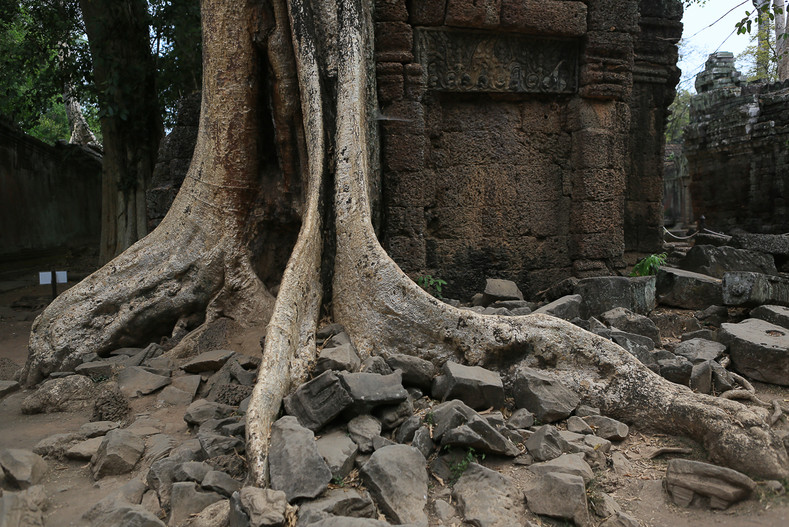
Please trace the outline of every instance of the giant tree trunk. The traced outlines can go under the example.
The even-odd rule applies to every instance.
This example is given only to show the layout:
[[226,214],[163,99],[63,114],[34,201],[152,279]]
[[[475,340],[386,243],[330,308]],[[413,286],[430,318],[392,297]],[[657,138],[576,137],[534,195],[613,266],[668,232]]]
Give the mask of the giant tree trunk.
[[787,19],[789,19],[789,14],[787,10],[786,0],[773,0],[773,10],[775,17],[774,23],[777,61],[777,74],[779,82],[789,80],[789,39],[787,33]]
[[155,71],[149,43],[146,4],[141,0],[79,0],[93,58],[93,72],[95,83],[99,91],[99,101],[102,112],[101,123],[104,146],[102,190],[102,219],[100,253],[100,263],[105,263],[129,247],[147,233],[145,190],[155,164],[162,130],[155,85]]
[[[324,285],[320,277],[333,274],[331,304],[335,321],[343,323],[361,354],[416,353],[439,364],[451,360],[505,369],[520,362],[549,369],[587,402],[629,422],[674,434],[684,434],[703,443],[714,460],[754,475],[774,478],[789,475],[786,449],[760,415],[741,404],[694,393],[657,376],[619,346],[559,319],[538,315],[504,318],[458,310],[433,298],[413,283],[384,252],[372,228],[371,196],[379,178],[371,2],[364,0],[338,0],[328,8],[324,0],[286,0],[266,2],[257,1],[203,0],[204,81],[200,136],[188,178],[164,222],[149,236],[55,302],[36,320],[31,337],[31,352],[22,377],[29,386],[64,361],[120,343],[131,328],[150,332],[155,320],[172,311],[181,315],[207,309],[209,322],[222,314],[252,325],[270,318],[262,362],[247,416],[247,458],[253,483],[267,485],[268,436],[286,394],[307,376],[310,363],[316,359],[315,332]],[[261,109],[254,94],[259,66],[254,41],[266,45],[274,78],[270,101],[274,118],[291,125],[277,127],[277,156],[298,165],[304,178],[305,195],[299,237],[285,271],[273,310],[257,276],[252,272],[249,229],[243,218],[253,202],[249,197],[265,188],[255,179]],[[324,232],[335,232],[336,257],[324,256]],[[291,85],[298,86],[298,99],[283,98]],[[336,35],[337,42],[322,42],[317,35]],[[266,32],[266,14],[274,27]],[[288,105],[296,100],[299,112]],[[284,141],[295,148],[281,148]]]

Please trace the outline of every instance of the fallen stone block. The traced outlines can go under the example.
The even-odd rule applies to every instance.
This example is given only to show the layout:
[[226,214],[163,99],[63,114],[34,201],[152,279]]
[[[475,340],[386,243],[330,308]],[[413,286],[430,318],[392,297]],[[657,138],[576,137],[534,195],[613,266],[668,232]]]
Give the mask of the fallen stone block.
[[170,384],[170,377],[154,374],[149,372],[140,366],[125,367],[118,375],[117,381],[121,391],[125,396],[130,398],[139,397],[150,394]]
[[575,453],[573,454],[564,454],[554,459],[534,464],[529,466],[528,470],[538,475],[561,473],[579,476],[587,483],[594,477],[594,473],[588,463],[585,461],[583,453]]
[[719,340],[727,345],[732,361],[733,368],[739,373],[756,380],[781,385],[789,385],[789,331],[785,328],[757,319],[747,319],[737,324],[724,323],[719,333]]
[[199,513],[209,506],[224,499],[223,496],[215,492],[201,490],[195,482],[178,482],[173,484],[171,494],[171,502],[170,525],[177,526],[187,521],[191,515]]
[[656,292],[658,303],[665,305],[688,309],[703,309],[711,305],[718,305],[723,303],[722,280],[713,277],[684,270],[666,267],[661,267],[658,271],[656,281]]
[[73,375],[62,378],[49,380],[40,385],[37,390],[23,400],[21,407],[22,413],[26,414],[49,413],[72,411],[77,411],[92,407],[95,401],[99,390],[98,385],[83,375]]
[[655,324],[650,318],[633,312],[625,308],[618,307],[608,311],[600,315],[600,319],[610,326],[625,332],[641,335],[652,339],[656,347],[661,346],[661,339],[660,332]]
[[0,524],[4,527],[44,527],[44,511],[48,502],[46,492],[43,486],[36,485],[24,491],[16,492],[5,491],[0,497]]
[[4,397],[20,389],[20,384],[16,381],[12,381],[0,380],[0,398]]
[[789,306],[789,279],[779,276],[774,276],[751,272],[729,272],[724,275],[722,283],[723,302],[727,305],[753,307],[766,304]]
[[312,501],[303,503],[299,507],[299,515],[297,527],[305,527],[310,526],[321,520],[336,516],[344,519],[353,518],[376,518],[375,507],[367,492],[361,492],[354,488],[330,489],[325,496]]
[[557,429],[551,425],[544,425],[536,430],[524,443],[527,449],[536,461],[548,461],[556,458],[564,454],[575,451],[568,441],[564,439]]
[[200,373],[210,371],[218,371],[230,358],[234,356],[236,352],[228,350],[214,350],[202,353],[181,366],[182,369],[188,373]]
[[763,320],[770,323],[786,328],[789,328],[789,307],[773,305],[762,305],[751,310],[750,317]]
[[433,381],[432,392],[434,398],[444,401],[452,399],[459,399],[473,409],[501,408],[504,403],[504,389],[500,373],[476,366],[467,366],[447,361],[442,368],[441,374]]
[[587,500],[586,490],[583,478],[577,475],[557,473],[550,473],[540,477],[534,486],[525,491],[528,508],[534,513],[573,521],[578,526],[591,525],[591,520]]
[[316,431],[333,419],[355,401],[343,386],[337,374],[331,371],[327,371],[308,382],[300,386],[291,394],[284,399],[285,410],[290,415],[296,416],[301,424],[312,431]]
[[342,429],[338,429],[324,434],[315,442],[319,453],[326,463],[330,470],[333,479],[342,479],[352,470],[354,463],[359,451],[357,444],[350,438],[346,431]]
[[577,406],[580,400],[577,394],[568,389],[558,380],[544,372],[524,366],[519,366],[515,373],[513,381],[513,396],[517,407],[526,409],[533,414],[539,420],[545,423],[554,422],[569,416]]
[[136,434],[125,429],[116,429],[107,433],[104,437],[97,453],[91,463],[91,469],[94,479],[98,480],[105,476],[124,474],[130,472],[142,456],[145,446],[143,439]]
[[46,461],[40,456],[31,451],[22,449],[5,449],[0,452],[0,466],[5,476],[6,481],[16,488],[24,490],[38,483],[42,479],[46,472],[48,467]]
[[492,303],[497,301],[514,300],[524,300],[523,294],[515,283],[509,280],[487,278],[486,285],[483,295],[482,306],[487,306]]
[[276,421],[272,427],[270,444],[269,457],[270,485],[272,489],[285,491],[288,502],[301,498],[314,498],[326,489],[332,478],[332,473],[321,456],[316,445],[313,432],[299,424],[298,420],[292,416],[285,416]]
[[340,372],[338,376],[343,387],[353,401],[348,411],[358,414],[370,413],[374,408],[385,405],[399,404],[408,398],[408,393],[402,385],[402,372],[396,371],[389,375],[381,375],[365,373],[356,373]]
[[376,418],[370,415],[360,415],[350,420],[347,425],[350,438],[358,445],[360,452],[365,454],[370,453],[374,450],[373,439],[381,435],[382,427],[381,422]]
[[361,364],[361,361],[354,346],[350,343],[346,343],[335,347],[325,347],[320,353],[315,365],[314,371],[315,375],[330,370],[337,371],[357,372]]
[[417,449],[404,445],[393,445],[376,450],[361,470],[362,478],[379,508],[389,520],[399,524],[412,524],[423,527],[427,527],[428,519],[424,510],[427,503],[428,483],[425,459]]
[[693,364],[710,360],[716,360],[720,358],[726,350],[726,346],[718,342],[699,338],[689,339],[684,341],[674,347],[674,354],[685,358]]
[[564,296],[545,305],[533,311],[533,313],[550,315],[567,321],[577,318],[587,318],[587,309],[582,296],[577,294]]
[[584,421],[591,426],[597,436],[607,440],[620,441],[624,440],[629,433],[629,428],[626,424],[611,418],[604,416],[595,415],[583,417]]
[[694,245],[678,265],[681,269],[711,276],[717,278],[722,278],[726,272],[737,271],[748,271],[776,275],[777,271],[773,256],[765,253],[736,248],[730,246]]
[[614,308],[621,307],[642,315],[647,315],[655,308],[656,281],[654,275],[645,277],[592,277],[579,280],[573,287],[573,293],[582,296],[587,309],[587,316],[581,318],[595,317]]
[[789,256],[789,237],[781,235],[739,232],[732,235],[730,245],[737,248],[784,256]]
[[726,509],[732,504],[749,498],[756,487],[756,483],[748,477],[741,473],[734,470],[701,462],[681,459],[673,459],[669,461],[666,473],[666,488],[673,501],[678,505],[686,507],[697,501],[699,497],[704,498],[708,501],[710,507],[716,509]]
[[205,400],[206,399],[198,399],[188,406],[184,415],[184,421],[190,425],[194,426],[198,426],[211,419],[220,419],[228,416],[232,414],[235,409],[231,406]]
[[429,390],[436,372],[435,365],[431,362],[415,356],[402,354],[393,354],[386,359],[387,365],[393,370],[400,369],[402,372],[402,381],[405,386],[413,386],[425,390]]
[[513,481],[499,473],[472,462],[467,467],[453,487],[453,497],[457,502],[462,516],[467,523],[473,525],[510,525],[515,526],[521,524],[520,519],[526,511],[522,492],[518,490]]

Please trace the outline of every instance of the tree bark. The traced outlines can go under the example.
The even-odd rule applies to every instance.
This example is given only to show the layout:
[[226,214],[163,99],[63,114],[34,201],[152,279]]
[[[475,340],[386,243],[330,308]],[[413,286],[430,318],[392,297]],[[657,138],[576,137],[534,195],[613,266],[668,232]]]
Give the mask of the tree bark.
[[[79,359],[79,353],[109,349],[132,327],[150,335],[153,320],[205,309],[207,324],[222,315],[250,325],[270,318],[260,370],[247,415],[247,458],[253,483],[265,486],[269,433],[285,395],[306,376],[316,357],[315,330],[321,304],[331,303],[334,319],[344,325],[362,356],[415,353],[438,364],[451,360],[501,369],[506,376],[520,363],[549,369],[585,401],[635,425],[691,437],[705,444],[712,460],[757,476],[776,478],[789,475],[789,463],[784,445],[759,414],[739,403],[697,394],[657,376],[618,345],[563,321],[547,316],[497,317],[459,310],[436,300],[412,282],[381,248],[372,225],[372,202],[379,179],[372,8],[368,0],[337,0],[336,16],[317,16],[320,0],[255,1],[203,0],[204,80],[200,131],[195,156],[186,181],[165,220],[152,234],[54,302],[35,323],[23,378],[29,386],[65,360]],[[281,156],[294,151],[305,195],[300,234],[286,269],[274,307],[251,266],[249,211],[256,201],[249,197],[265,189],[265,181],[255,180],[261,112],[257,112],[261,47],[265,47],[273,71],[270,117],[286,119],[290,127],[277,126],[274,144],[295,140],[294,148],[276,151]],[[287,109],[279,92],[289,86],[298,86],[298,112]],[[327,264],[333,266],[332,295],[322,301],[322,278]],[[323,258],[326,231],[335,233],[336,257]],[[322,45],[319,35],[335,35],[338,45]],[[287,35],[291,52],[280,47]]]
[[103,160],[102,203],[102,220],[100,254],[100,262],[104,264],[147,234],[145,191],[154,166],[162,131],[155,85],[155,71],[149,43],[146,4],[141,0],[79,0],[93,58],[93,75],[99,91],[99,102],[102,112],[101,123],[105,152]]
[[90,128],[85,118],[78,100],[74,96],[72,88],[68,85],[64,86],[63,100],[71,134],[69,144],[78,144],[84,146],[90,146],[99,147],[97,140]]
[[789,16],[787,9],[786,0],[773,0],[773,9],[775,16],[774,24],[775,28],[775,37],[777,61],[777,74],[779,82],[789,80],[789,41],[787,33],[787,19]]

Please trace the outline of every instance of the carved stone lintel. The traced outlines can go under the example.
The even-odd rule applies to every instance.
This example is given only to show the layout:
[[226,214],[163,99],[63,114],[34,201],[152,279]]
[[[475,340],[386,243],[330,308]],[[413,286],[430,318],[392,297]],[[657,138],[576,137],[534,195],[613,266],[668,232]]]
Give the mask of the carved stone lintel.
[[422,64],[428,90],[455,92],[489,92],[570,94],[578,91],[579,41],[541,38],[508,34],[497,34],[481,31],[465,31],[419,28],[415,32],[417,60]]

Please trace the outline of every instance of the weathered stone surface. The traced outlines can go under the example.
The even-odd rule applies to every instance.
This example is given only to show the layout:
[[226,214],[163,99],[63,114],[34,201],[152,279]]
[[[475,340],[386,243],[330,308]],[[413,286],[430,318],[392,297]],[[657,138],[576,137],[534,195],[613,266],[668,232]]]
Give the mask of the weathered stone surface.
[[556,421],[568,417],[579,403],[580,399],[575,393],[565,387],[561,382],[544,372],[521,365],[516,371],[513,381],[513,396],[517,407],[527,409],[539,420],[546,423]]
[[655,324],[661,333],[661,337],[673,337],[675,338],[693,331],[701,330],[700,322],[694,317],[681,312],[664,312],[650,314],[650,318]]
[[88,461],[99,451],[99,448],[103,440],[103,437],[93,437],[93,438],[82,441],[73,445],[64,452],[64,456],[69,459]]
[[429,390],[436,372],[435,365],[431,362],[416,356],[401,354],[393,354],[386,359],[387,365],[393,370],[400,369],[402,372],[402,381],[405,386],[414,386],[423,390]]
[[170,377],[158,375],[149,372],[143,368],[138,366],[124,368],[118,375],[117,381],[122,393],[129,398],[138,397],[152,393],[170,384]]
[[717,278],[722,278],[726,272],[737,271],[747,271],[775,275],[777,271],[772,255],[758,252],[735,248],[730,246],[694,245],[679,263],[679,267],[685,270],[707,275]]
[[689,386],[694,392],[707,394],[711,393],[712,387],[712,369],[710,365],[710,361],[705,361],[693,365],[689,381]]
[[504,392],[502,380],[499,373],[476,366],[467,366],[447,361],[441,369],[441,374],[434,380],[432,389],[433,397],[445,401],[451,399],[459,399],[472,408],[476,409],[499,408],[504,404]]
[[[234,523],[231,518],[230,525],[240,527],[248,525],[264,527],[285,527],[285,515],[289,507],[286,497],[284,492],[270,489],[262,489],[254,487],[243,487],[238,494],[234,494],[234,498],[238,495],[238,503],[245,520],[250,523]],[[233,498],[231,498],[231,508],[233,503]]]
[[201,382],[201,375],[183,375],[171,378],[171,384],[165,387],[159,395],[156,401],[170,405],[187,405],[191,403],[196,395]]
[[122,367],[116,362],[104,361],[93,361],[77,365],[74,369],[75,373],[88,377],[95,382],[108,379],[113,375],[115,371]]
[[698,338],[686,340],[675,346],[674,350],[674,354],[684,357],[688,360],[693,363],[703,362],[707,360],[717,360],[722,356],[726,349],[726,345],[714,341]]
[[789,331],[785,328],[757,319],[747,319],[737,324],[724,323],[721,327],[719,334],[720,341],[727,345],[732,361],[733,368],[740,373],[754,379],[775,384],[789,385]]
[[434,443],[432,439],[430,429],[426,426],[422,426],[415,432],[411,446],[419,450],[426,459],[429,457],[435,447]]
[[361,364],[361,360],[352,344],[348,343],[333,347],[324,347],[319,356],[316,362],[314,372],[316,374],[329,370],[340,371],[357,372]]
[[216,492],[224,496],[229,497],[236,491],[240,491],[242,484],[226,473],[218,470],[209,470],[202,480],[201,485],[204,489]]
[[368,462],[362,467],[361,474],[377,505],[390,520],[400,524],[413,524],[420,527],[426,527],[429,523],[424,509],[427,502],[427,474],[424,456],[416,449],[405,445],[393,445],[375,451]]
[[145,448],[144,441],[136,434],[124,429],[116,429],[107,433],[104,437],[97,453],[91,464],[91,470],[93,477],[97,480],[105,476],[122,474],[130,472],[142,456]]
[[750,233],[741,231],[732,235],[731,244],[734,247],[751,251],[756,251],[776,255],[789,256],[789,237],[781,235]]
[[184,415],[184,419],[189,425],[198,426],[211,419],[220,419],[228,416],[232,414],[235,409],[231,406],[205,400],[206,399],[198,399],[188,406]]
[[585,487],[583,478],[577,475],[558,473],[549,473],[540,477],[532,488],[527,489],[525,493],[529,509],[535,513],[574,521],[577,526],[589,525],[591,520],[589,513]]
[[187,462],[184,462],[174,467],[171,472],[171,476],[173,481],[177,482],[192,481],[197,483],[201,483],[206,474],[211,470],[211,466],[204,462],[191,461]]
[[625,308],[618,307],[608,311],[600,315],[600,319],[607,324],[625,332],[632,333],[648,337],[652,339],[656,347],[661,346],[661,338],[660,333],[654,322],[650,318],[633,312]]
[[767,304],[789,306],[789,279],[779,276],[775,276],[751,272],[728,272],[724,275],[722,283],[722,301],[727,305],[752,307]]
[[223,496],[215,492],[210,492],[202,491],[195,482],[177,482],[172,485],[171,498],[171,511],[169,524],[172,526],[177,526],[187,521],[191,515],[199,513],[209,506],[224,499]]
[[724,509],[732,504],[750,497],[756,486],[755,482],[743,474],[731,469],[717,466],[702,462],[680,459],[673,459],[669,461],[666,473],[666,487],[674,502],[681,506],[688,506],[693,502],[697,495],[705,497],[709,500],[709,507],[717,509]]
[[554,459],[565,453],[570,452],[573,450],[569,443],[565,440],[554,426],[548,425],[543,425],[534,432],[524,443],[530,454],[538,461],[546,461]]
[[666,267],[661,267],[657,274],[656,291],[658,302],[662,304],[687,309],[703,309],[711,305],[718,305],[724,303],[722,280],[702,274]]
[[210,505],[205,508],[199,513],[193,516],[185,523],[183,527],[225,527],[229,526],[230,516],[230,505],[229,500],[221,500]]
[[751,310],[750,317],[763,320],[770,323],[786,328],[789,328],[789,307],[773,305],[762,305]]
[[422,425],[423,420],[422,416],[414,415],[410,417],[400,425],[394,437],[398,443],[406,443],[412,440],[415,433]]
[[5,396],[18,390],[21,387],[17,381],[9,380],[0,380],[0,398],[5,397]]
[[83,425],[79,428],[78,433],[85,436],[87,438],[93,438],[105,435],[110,431],[119,428],[120,423],[116,421],[97,421],[95,422],[90,422]]
[[300,386],[290,395],[284,399],[284,405],[287,413],[296,416],[301,424],[312,431],[316,431],[336,417],[341,412],[350,406],[354,401],[343,386],[337,374],[331,371],[327,371],[308,382]]
[[398,404],[407,399],[408,394],[402,384],[402,374],[398,370],[387,376],[365,373],[351,373],[343,372],[338,375],[343,387],[353,401],[350,410],[358,414],[368,413],[374,408],[384,405]]
[[513,428],[520,429],[526,429],[531,427],[534,423],[534,415],[528,410],[524,408],[520,408],[515,410],[506,423]]
[[690,381],[693,365],[690,361],[685,358],[680,356],[673,359],[661,359],[657,361],[659,368],[659,374],[666,379],[677,384],[688,386]]
[[576,294],[574,295],[566,295],[543,306],[535,310],[534,313],[551,315],[566,320],[571,320],[575,318],[586,318],[587,310],[583,297],[580,295]]
[[11,492],[7,491],[0,495],[0,524],[4,527],[44,527],[44,511],[48,502],[46,492],[43,486],[33,486],[26,490],[19,492]]
[[38,455],[31,451],[22,449],[5,449],[0,452],[0,465],[7,481],[16,488],[24,490],[36,484],[42,479],[48,468],[45,460]]
[[182,369],[189,373],[199,373],[209,371],[218,371],[229,359],[235,355],[235,351],[225,350],[212,350],[201,354],[182,365]]
[[582,296],[586,305],[588,312],[587,316],[595,317],[616,307],[622,307],[639,314],[647,315],[655,308],[656,283],[654,275],[646,277],[592,277],[580,279],[574,286],[573,292]]
[[343,517],[343,519],[354,518],[375,518],[376,514],[375,507],[369,496],[353,488],[344,489],[330,489],[325,496],[303,504],[299,508],[299,516],[297,527],[304,527],[312,525],[320,520],[334,516]]
[[494,428],[483,418],[460,400],[452,400],[441,404],[433,408],[432,417],[434,424],[433,439],[443,445],[453,445],[467,447],[472,447],[480,451],[505,455],[514,456],[519,454],[517,447]]
[[554,459],[543,462],[533,464],[528,467],[528,470],[538,475],[559,473],[579,476],[583,479],[584,483],[588,483],[594,476],[592,469],[584,459],[584,453],[575,453],[573,454],[564,454]]
[[312,432],[299,424],[298,420],[291,416],[285,416],[276,421],[272,427],[270,444],[269,459],[271,489],[284,491],[289,502],[299,498],[314,498],[326,489],[332,477],[332,473],[318,451]]
[[323,435],[317,439],[316,444],[319,453],[326,463],[330,470],[333,478],[343,479],[352,470],[354,463],[359,451],[357,444],[351,439],[346,431],[342,429],[338,429]]
[[207,458],[210,458],[218,456],[242,453],[245,449],[245,445],[244,441],[236,437],[228,436],[222,434],[207,432],[198,432],[197,437],[204,452]]
[[390,430],[397,427],[414,414],[414,410],[413,401],[409,395],[404,401],[396,405],[392,405],[380,406],[375,409],[373,413],[378,418],[381,423],[383,430]]
[[629,432],[629,427],[625,424],[611,418],[603,416],[587,416],[583,418],[593,429],[596,435],[608,440],[620,441],[625,439]]
[[470,524],[489,527],[498,526],[512,526],[521,525],[521,519],[526,511],[524,505],[523,495],[512,481],[497,472],[484,467],[476,463],[469,463],[466,469],[455,484],[453,490],[453,496],[458,504],[464,520]]
[[487,278],[486,285],[483,294],[483,305],[487,306],[492,303],[497,301],[512,300],[524,300],[523,294],[515,283],[509,280]]
[[595,432],[592,429],[581,417],[575,415],[567,418],[567,430],[574,433],[583,434],[591,434]]
[[361,366],[361,372],[368,373],[373,373],[381,375],[390,375],[393,371],[382,357],[378,356],[371,356],[364,360]]
[[356,417],[350,420],[347,425],[350,438],[358,445],[361,453],[370,453],[374,450],[373,443],[373,439],[381,435],[382,427],[381,422],[376,418],[370,415],[365,414]]
[[97,385],[87,377],[80,375],[73,375],[58,379],[52,379],[45,382],[33,393],[24,399],[21,406],[22,412],[26,414],[49,413],[72,411],[78,411],[93,406],[97,393]]
[[611,339],[638,359],[644,364],[648,366],[655,364],[657,360],[651,352],[654,347],[654,342],[651,338],[636,334],[615,330],[611,330]]

